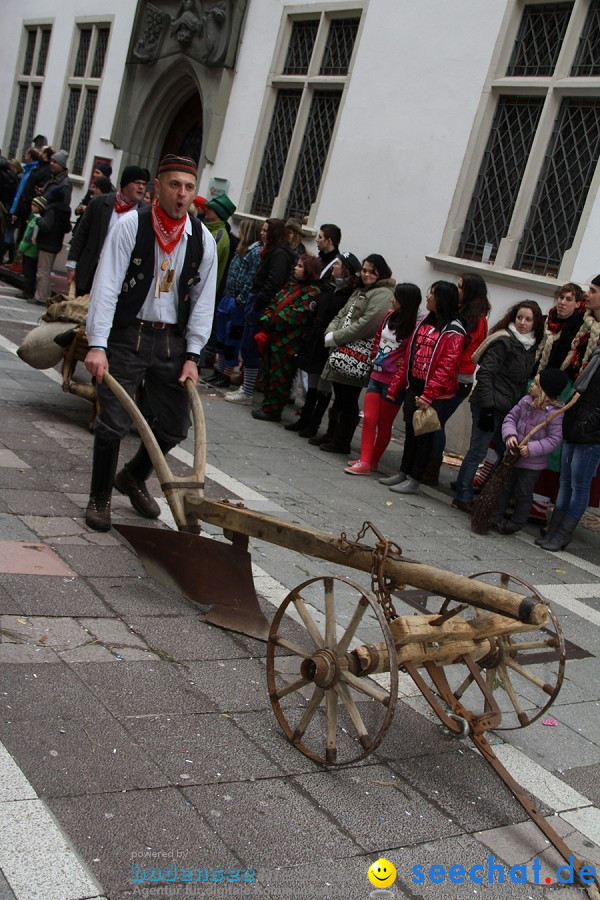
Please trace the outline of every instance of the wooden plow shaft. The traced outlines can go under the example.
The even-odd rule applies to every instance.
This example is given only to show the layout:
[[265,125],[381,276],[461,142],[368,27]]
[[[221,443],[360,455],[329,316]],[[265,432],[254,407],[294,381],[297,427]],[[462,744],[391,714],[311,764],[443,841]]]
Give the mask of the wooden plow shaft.
[[[373,563],[373,548],[366,545],[344,544],[337,535],[307,528],[224,502],[206,499],[190,492],[184,495],[184,507],[187,515],[220,527],[229,534],[251,537],[313,557],[365,572],[371,572]],[[384,566],[384,574],[400,587],[409,584],[475,607],[533,625],[542,625],[547,617],[545,604],[515,592],[400,557],[395,558],[389,554]]]

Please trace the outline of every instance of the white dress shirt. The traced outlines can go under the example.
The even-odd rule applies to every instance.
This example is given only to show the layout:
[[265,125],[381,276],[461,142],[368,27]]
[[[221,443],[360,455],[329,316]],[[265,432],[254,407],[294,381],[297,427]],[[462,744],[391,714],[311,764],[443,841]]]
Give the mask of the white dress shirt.
[[[109,334],[112,326],[116,305],[130,262],[137,236],[138,218],[137,209],[122,215],[109,232],[104,244],[92,286],[86,328],[88,344],[92,347],[106,348]],[[154,272],[145,301],[138,313],[138,319],[176,324],[178,301],[177,288],[192,227],[187,215],[184,232],[173,253],[166,257],[155,239],[155,257]],[[210,336],[215,306],[217,267],[216,243],[207,228],[202,223],[203,257],[198,271],[199,281],[189,287],[190,314],[185,333],[188,352],[199,354]],[[160,267],[164,259],[175,274],[170,291],[156,293],[157,278],[160,283],[166,274]]]

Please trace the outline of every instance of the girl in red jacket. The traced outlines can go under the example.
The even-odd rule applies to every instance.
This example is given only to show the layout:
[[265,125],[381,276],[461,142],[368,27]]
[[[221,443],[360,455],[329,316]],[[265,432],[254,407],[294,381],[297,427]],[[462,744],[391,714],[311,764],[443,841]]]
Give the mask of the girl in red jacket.
[[350,461],[344,472],[353,475],[368,475],[375,469],[391,438],[392,426],[404,399],[404,391],[400,393],[395,401],[388,400],[386,395],[393,378],[406,354],[411,337],[414,331],[421,299],[421,291],[415,284],[403,283],[395,286],[391,309],[384,319],[377,332],[371,356],[373,367],[364,400],[364,411],[360,460]]
[[459,298],[457,286],[447,281],[438,281],[431,286],[426,299],[427,317],[416,327],[409,349],[388,390],[388,398],[393,401],[402,390],[406,390],[404,403],[405,439],[401,470],[397,475],[380,479],[380,483],[401,494],[414,494],[419,492],[421,479],[430,457],[434,440],[433,433],[416,436],[413,427],[413,415],[416,410],[433,406],[443,427],[454,408],[453,399],[458,390],[458,373],[460,360],[468,338],[464,325],[458,317]]

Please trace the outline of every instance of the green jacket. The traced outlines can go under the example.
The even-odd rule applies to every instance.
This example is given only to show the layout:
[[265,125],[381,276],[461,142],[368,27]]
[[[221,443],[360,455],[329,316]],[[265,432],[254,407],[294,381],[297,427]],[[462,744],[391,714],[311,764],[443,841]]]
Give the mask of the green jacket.
[[206,222],[204,223],[212,235],[217,245],[217,256],[218,262],[216,295],[219,296],[221,292],[222,280],[225,273],[229,257],[230,249],[230,241],[228,232],[224,223],[220,220],[213,222]]
[[36,243],[32,243],[35,231],[39,214],[36,213],[31,215],[28,221],[21,241],[17,250],[24,256],[34,259],[38,257],[39,251]]

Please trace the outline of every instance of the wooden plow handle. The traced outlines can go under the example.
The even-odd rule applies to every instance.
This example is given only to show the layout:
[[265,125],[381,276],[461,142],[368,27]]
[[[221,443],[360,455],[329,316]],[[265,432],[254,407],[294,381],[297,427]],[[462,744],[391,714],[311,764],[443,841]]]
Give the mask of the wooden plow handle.
[[197,516],[186,512],[184,496],[186,491],[193,491],[195,495],[203,496],[206,462],[206,437],[205,420],[201,403],[196,388],[191,379],[186,379],[185,385],[191,409],[194,429],[194,454],[193,473],[185,477],[175,476],[172,472],[145,417],[129,395],[120,384],[109,372],[104,372],[103,380],[132,419],[147,450],[174,518],[179,530],[195,530],[197,526]]

